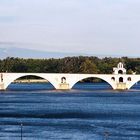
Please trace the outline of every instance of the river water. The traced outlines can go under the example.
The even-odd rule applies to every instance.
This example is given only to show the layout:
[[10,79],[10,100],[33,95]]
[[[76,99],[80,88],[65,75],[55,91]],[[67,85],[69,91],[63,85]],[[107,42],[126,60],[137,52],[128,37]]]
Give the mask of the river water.
[[[86,83],[82,83],[77,85],[71,90],[62,91],[60,90],[54,90],[50,84],[12,84],[8,87],[7,91],[0,91],[0,140],[21,140],[21,133],[22,135],[22,140],[140,140],[140,84],[138,84],[128,91],[113,91],[110,86],[104,83],[96,83],[92,84]],[[23,127],[20,125],[23,124]]]

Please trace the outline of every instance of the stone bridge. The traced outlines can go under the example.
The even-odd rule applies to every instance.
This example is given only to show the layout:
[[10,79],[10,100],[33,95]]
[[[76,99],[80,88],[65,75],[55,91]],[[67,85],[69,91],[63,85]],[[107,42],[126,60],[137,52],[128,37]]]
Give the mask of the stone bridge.
[[119,63],[117,67],[115,68],[113,68],[113,73],[111,74],[75,74],[57,73],[0,73],[0,90],[6,90],[9,85],[13,82],[19,78],[26,76],[36,76],[45,79],[51,83],[54,87],[56,89],[70,89],[78,82],[84,79],[91,78],[98,78],[108,83],[112,88],[112,89],[116,90],[120,89],[123,90],[130,89],[133,85],[139,81],[140,81],[140,75],[132,74],[126,74],[126,69],[124,68],[122,63]]

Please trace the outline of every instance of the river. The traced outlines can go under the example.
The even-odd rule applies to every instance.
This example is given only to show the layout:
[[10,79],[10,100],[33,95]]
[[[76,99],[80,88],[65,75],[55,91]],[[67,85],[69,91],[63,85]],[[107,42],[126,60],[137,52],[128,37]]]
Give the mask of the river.
[[[21,140],[21,133],[22,135],[22,140],[140,140],[140,85],[139,83],[130,90],[126,91],[116,91],[112,90],[110,86],[105,83],[80,83],[75,85],[74,89],[70,90],[63,91],[59,90],[54,90],[50,84],[37,83],[39,84],[25,84],[11,84],[6,91],[0,91],[0,140]],[[23,125],[21,128],[21,123]]]

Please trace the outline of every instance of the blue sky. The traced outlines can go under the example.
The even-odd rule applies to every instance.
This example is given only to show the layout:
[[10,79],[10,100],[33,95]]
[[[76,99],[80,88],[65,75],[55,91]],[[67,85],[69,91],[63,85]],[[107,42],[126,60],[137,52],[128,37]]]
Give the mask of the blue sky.
[[0,0],[0,47],[15,47],[27,48],[44,51],[59,52],[79,53],[103,55],[110,55],[139,56],[140,52],[140,0]]

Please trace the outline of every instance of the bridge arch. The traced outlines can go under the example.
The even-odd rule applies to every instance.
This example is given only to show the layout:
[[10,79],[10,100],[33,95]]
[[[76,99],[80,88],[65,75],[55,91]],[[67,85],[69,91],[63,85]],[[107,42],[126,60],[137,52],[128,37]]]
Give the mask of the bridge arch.
[[140,79],[136,79],[138,80],[135,80],[129,85],[128,89],[131,89],[136,83],[140,82]]
[[50,81],[49,78],[45,78],[47,77],[40,74],[29,74],[23,73],[25,74],[16,74],[12,76],[9,78],[8,79],[5,84],[5,89],[7,89],[10,84],[16,80],[20,78],[25,77],[31,76],[41,78],[48,81],[55,89],[55,84],[54,86],[53,82]]
[[85,79],[92,78],[96,78],[104,81],[110,85],[113,89],[115,89],[115,85],[114,87],[112,80],[112,77],[111,77],[108,79],[105,77],[91,76],[85,76],[87,77],[82,77],[73,82],[70,86],[70,88],[72,88],[79,82]]

